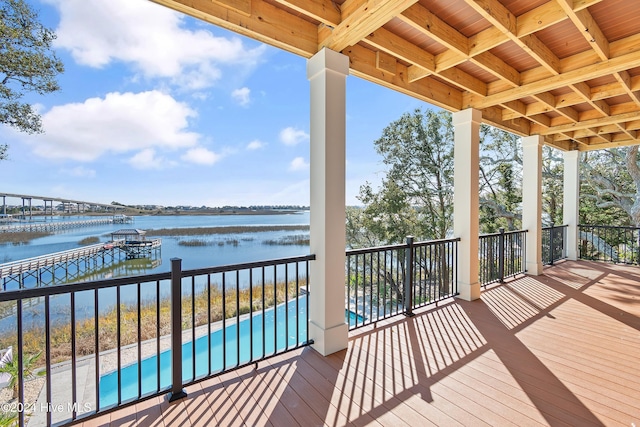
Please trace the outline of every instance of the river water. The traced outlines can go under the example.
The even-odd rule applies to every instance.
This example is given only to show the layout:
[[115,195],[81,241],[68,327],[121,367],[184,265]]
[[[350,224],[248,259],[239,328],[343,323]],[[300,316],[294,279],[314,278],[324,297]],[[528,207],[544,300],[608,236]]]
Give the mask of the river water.
[[[309,254],[309,245],[273,245],[266,242],[280,241],[289,237],[302,237],[308,239],[308,231],[282,231],[278,231],[162,237],[161,249],[153,253],[152,260],[146,259],[120,260],[99,269],[80,274],[72,274],[68,283],[167,272],[171,270],[171,258],[181,258],[183,270],[275,259]],[[0,244],[0,263],[20,260],[81,247],[80,240],[97,236],[102,243],[111,242],[111,233],[124,228],[135,228],[148,231],[166,228],[186,228],[240,226],[309,225],[309,211],[302,212],[278,215],[214,215],[136,216],[133,223],[100,225],[61,231],[46,237],[35,239],[26,245]],[[15,303],[1,303],[0,308],[0,335],[15,328]],[[76,308],[78,318],[90,317],[93,311],[92,302],[93,294],[87,291],[77,293]],[[62,320],[68,316],[69,294],[51,298],[53,321]],[[26,324],[41,325],[43,313],[42,299],[25,301],[25,308],[34,318]],[[101,304],[110,305],[115,304],[115,289],[105,289],[100,291]],[[183,246],[179,241],[195,240],[207,242],[207,246]],[[77,221],[96,217],[74,217],[67,218],[47,218],[46,221]],[[123,302],[128,302],[131,292],[135,293],[134,287],[129,291],[123,288]],[[35,277],[31,276],[25,280],[25,287],[36,286]],[[5,284],[7,290],[18,289],[18,283],[14,280]],[[154,289],[143,290],[143,298],[155,297]],[[169,289],[163,283],[163,295]],[[57,280],[56,286],[65,282]]]
[[[271,231],[269,232],[235,233],[198,236],[176,236],[162,237],[162,244],[159,259],[147,268],[142,267],[140,274],[146,274],[169,271],[171,258],[178,257],[182,259],[183,269],[189,269],[273,259],[308,254],[309,250],[307,245],[269,245],[267,241],[278,241],[289,236],[308,236],[308,231]],[[136,216],[133,223],[101,225],[61,231],[49,236],[33,240],[27,244],[16,245],[10,244],[0,244],[0,263],[14,261],[81,247],[80,240],[90,237],[97,237],[105,243],[111,240],[110,233],[125,228],[135,228],[149,231],[166,228],[182,228],[273,225],[309,225],[309,211],[302,212],[278,215],[214,215]],[[182,246],[179,241],[195,240],[207,242],[207,246]],[[74,217],[65,218],[73,222],[97,217]],[[102,272],[109,277],[117,276],[117,270]],[[47,221],[59,221],[65,219],[55,217]]]

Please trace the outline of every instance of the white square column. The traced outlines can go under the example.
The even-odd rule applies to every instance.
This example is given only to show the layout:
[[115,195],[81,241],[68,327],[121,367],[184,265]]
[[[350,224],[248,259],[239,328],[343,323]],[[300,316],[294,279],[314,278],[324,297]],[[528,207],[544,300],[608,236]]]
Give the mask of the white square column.
[[479,267],[479,149],[480,136],[479,132],[482,119],[481,111],[473,109],[467,109],[453,114],[454,142],[454,236],[461,239],[458,245],[458,256],[457,283],[459,298],[470,301],[480,298]]
[[523,150],[523,177],[522,228],[528,230],[526,238],[526,266],[527,274],[534,275],[541,275],[543,270],[542,257],[542,185],[542,158],[543,136],[534,135],[522,138]]
[[311,262],[309,294],[310,314],[309,334],[314,341],[313,348],[325,356],[348,347],[348,326],[345,320],[345,291],[346,279],[345,272],[346,254],[345,172],[346,164],[346,77],[349,72],[349,57],[325,48],[308,60],[307,75],[310,82],[310,186],[310,252],[316,255],[316,260]]
[[567,258],[570,260],[577,260],[578,256],[578,234],[579,206],[580,178],[579,162],[580,156],[580,152],[576,150],[572,151],[563,152],[564,158],[564,177],[563,200],[563,223],[568,226],[565,245],[567,252]]

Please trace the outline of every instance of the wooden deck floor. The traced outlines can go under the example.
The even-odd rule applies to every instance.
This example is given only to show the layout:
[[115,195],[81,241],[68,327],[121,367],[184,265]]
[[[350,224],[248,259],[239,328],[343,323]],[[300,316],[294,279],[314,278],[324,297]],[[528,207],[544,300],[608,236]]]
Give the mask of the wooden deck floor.
[[245,369],[214,378],[187,388],[188,398],[169,404],[165,399],[157,398],[84,422],[84,426],[105,425],[174,426],[247,425],[291,426],[295,425],[464,426],[640,426],[640,268],[584,262],[565,262],[545,270],[541,277],[525,277],[485,290],[480,301],[468,302],[456,300],[408,318],[399,317],[351,335],[348,349],[326,358],[307,348],[261,363],[257,370]]

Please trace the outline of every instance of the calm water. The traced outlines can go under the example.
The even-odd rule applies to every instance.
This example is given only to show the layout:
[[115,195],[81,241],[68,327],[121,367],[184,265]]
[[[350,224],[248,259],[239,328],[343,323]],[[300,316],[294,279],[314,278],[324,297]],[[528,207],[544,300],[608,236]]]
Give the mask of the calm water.
[[[170,258],[178,257],[182,259],[183,269],[188,269],[255,261],[308,254],[308,246],[290,245],[266,245],[265,240],[278,240],[284,237],[294,235],[309,235],[304,231],[278,231],[273,232],[188,236],[162,237],[161,262],[156,266],[149,266],[136,274],[143,274],[170,271]],[[136,216],[133,223],[94,226],[62,231],[50,236],[34,240],[26,245],[0,244],[0,263],[18,260],[81,247],[79,243],[82,239],[89,237],[98,237],[102,243],[111,240],[110,233],[123,228],[135,228],[146,230],[169,228],[188,228],[245,225],[309,225],[309,211],[300,213],[281,215],[241,215],[213,216]],[[191,247],[178,245],[180,240],[204,240],[212,244],[208,246]],[[127,274],[113,267],[112,271],[105,271],[100,274],[106,277],[112,277]],[[90,219],[95,217],[71,217],[65,219],[70,220]],[[95,281],[101,277],[91,277]]]
[[[152,262],[147,259],[123,260],[80,276],[76,274],[71,281],[97,280],[116,277],[157,273],[170,271],[170,258],[181,257],[183,270],[281,258],[309,254],[308,245],[269,245],[264,243],[269,240],[279,240],[288,236],[309,235],[307,231],[275,231],[194,236],[162,237],[162,246]],[[24,245],[0,244],[0,263],[23,259],[81,247],[80,241],[88,237],[98,237],[102,243],[111,240],[110,233],[123,228],[136,228],[146,230],[166,228],[187,228],[244,225],[309,225],[309,211],[300,213],[281,215],[177,216],[137,216],[132,223],[94,226],[62,231],[50,236],[34,240]],[[68,321],[70,301],[68,294],[51,298],[52,321],[57,322]],[[41,325],[44,314],[42,300],[31,299],[24,307],[26,314],[25,327]],[[78,292],[76,296],[76,318],[92,317],[94,310],[92,292]],[[0,334],[15,327],[15,304],[0,304]],[[115,304],[115,289],[100,290],[100,310],[107,309]],[[180,240],[204,240],[211,244],[206,246],[179,246]],[[123,302],[128,302],[128,298],[135,294],[135,286],[123,287]],[[143,297],[155,297],[155,289],[147,289],[142,289]],[[7,289],[17,288],[17,281],[7,283]],[[160,295],[168,295],[169,289],[163,284]],[[29,278],[34,284],[27,283],[28,287],[35,286],[35,278]],[[66,220],[80,220],[77,216]]]

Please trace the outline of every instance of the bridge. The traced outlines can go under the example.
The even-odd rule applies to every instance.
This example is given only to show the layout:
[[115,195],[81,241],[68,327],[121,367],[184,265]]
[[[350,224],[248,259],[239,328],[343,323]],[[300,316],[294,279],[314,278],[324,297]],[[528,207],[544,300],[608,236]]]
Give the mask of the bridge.
[[111,209],[115,212],[119,209],[125,209],[125,207],[116,205],[76,200],[65,198],[20,194],[4,193],[0,192],[0,197],[2,197],[2,214],[6,216],[6,197],[13,198],[22,199],[22,214],[24,218],[26,216],[25,211],[28,204],[29,217],[32,217],[32,200],[42,200],[44,203],[46,216],[49,211],[52,216],[53,214],[53,202],[59,202],[66,206],[76,205],[79,213],[85,207],[89,207],[90,209],[101,208],[107,210]]

